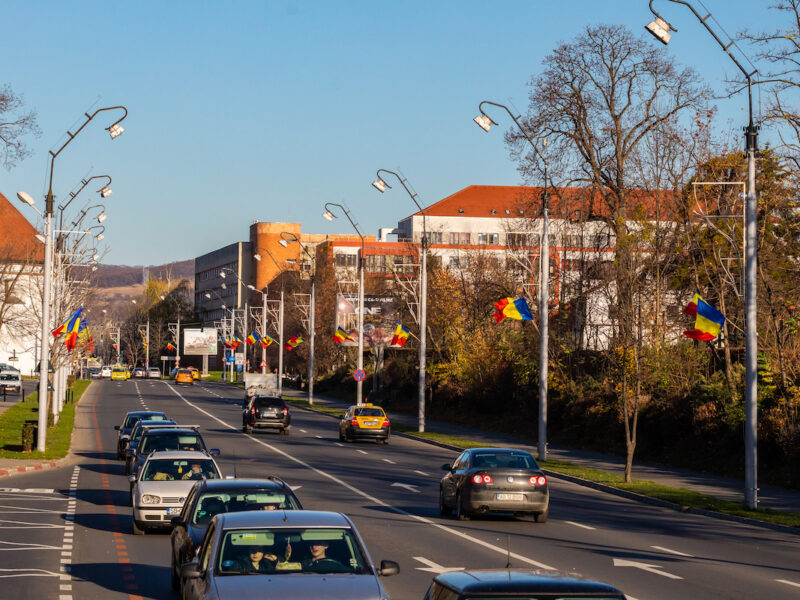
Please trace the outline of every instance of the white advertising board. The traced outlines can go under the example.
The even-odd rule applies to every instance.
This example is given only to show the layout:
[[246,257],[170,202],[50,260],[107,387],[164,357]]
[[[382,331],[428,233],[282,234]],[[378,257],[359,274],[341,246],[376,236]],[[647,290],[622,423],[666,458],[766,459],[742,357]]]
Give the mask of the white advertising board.
[[188,355],[217,355],[217,332],[216,328],[205,328],[201,329],[183,329],[184,347],[183,354]]

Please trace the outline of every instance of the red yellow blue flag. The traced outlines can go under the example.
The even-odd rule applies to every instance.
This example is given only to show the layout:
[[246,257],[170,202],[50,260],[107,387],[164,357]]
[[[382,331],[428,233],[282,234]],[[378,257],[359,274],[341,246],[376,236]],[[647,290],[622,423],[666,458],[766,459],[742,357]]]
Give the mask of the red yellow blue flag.
[[395,321],[397,325],[394,335],[392,339],[391,345],[396,345],[404,348],[410,334],[410,330],[409,330],[399,322]]
[[288,351],[292,351],[296,347],[304,341],[302,337],[298,336],[292,336],[286,344],[284,344],[284,348]]
[[175,346],[173,344],[169,343],[167,343],[166,348],[169,351],[173,351],[175,350]]
[[500,300],[494,304],[496,312],[493,316],[496,322],[499,323],[505,318],[509,318],[517,320],[534,320],[527,303],[523,297],[515,298],[508,297]]
[[333,340],[335,343],[339,344],[346,340],[355,341],[340,325],[336,331],[334,335]]
[[248,345],[251,345],[257,341],[260,341],[261,338],[260,338],[259,334],[254,331],[250,331],[252,332],[247,336],[246,340],[245,340]]
[[79,307],[67,320],[58,327],[52,331],[53,337],[56,337],[62,333],[68,333],[68,334],[74,330],[77,333],[82,317],[83,307]]
[[690,315],[695,317],[695,329],[684,331],[684,335],[692,339],[703,341],[711,341],[717,338],[725,321],[725,318],[720,311],[707,302],[698,294],[694,294],[692,299],[683,311],[684,314]]
[[276,341],[269,334],[266,334],[266,333],[261,336],[260,340],[261,342],[262,348],[266,348]]

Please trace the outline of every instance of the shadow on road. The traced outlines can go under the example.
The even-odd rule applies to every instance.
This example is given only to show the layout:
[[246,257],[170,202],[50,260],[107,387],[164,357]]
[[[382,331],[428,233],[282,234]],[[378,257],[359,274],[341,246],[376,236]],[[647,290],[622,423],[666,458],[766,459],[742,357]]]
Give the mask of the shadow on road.
[[75,581],[88,581],[109,591],[127,595],[149,598],[170,598],[174,596],[169,587],[169,566],[164,567],[151,565],[131,564],[133,578],[128,580],[124,579],[120,563],[107,562],[103,563],[85,563],[73,564],[70,573]]

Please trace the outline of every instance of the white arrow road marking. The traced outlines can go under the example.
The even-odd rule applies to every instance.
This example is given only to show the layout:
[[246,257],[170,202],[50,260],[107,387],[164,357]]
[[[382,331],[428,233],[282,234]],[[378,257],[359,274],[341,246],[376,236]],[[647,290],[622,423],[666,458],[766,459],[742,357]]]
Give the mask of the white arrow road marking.
[[414,472],[420,475],[424,476],[428,476],[430,475],[424,472],[419,470],[415,470]]
[[396,482],[391,484],[391,487],[401,487],[406,489],[412,492],[419,493],[419,490],[415,488],[417,487],[415,485]]
[[54,489],[42,488],[26,488],[22,489],[18,488],[0,488],[0,492],[5,493],[18,493],[41,494],[52,494],[54,491]]
[[0,578],[21,577],[60,577],[60,574],[40,569],[25,568],[15,569],[8,569],[2,568],[0,571]]
[[651,548],[674,555],[691,558],[695,558],[691,555],[674,550],[659,546],[651,546]]
[[564,522],[574,526],[589,530],[595,530],[596,528],[594,527],[579,523],[572,521],[566,521]]
[[[16,521],[10,520],[0,520],[0,526],[3,530],[12,529],[45,529],[49,528],[54,529],[60,529],[66,527],[66,525],[29,522]],[[10,526],[5,524],[7,523],[14,524]]]
[[31,514],[42,513],[50,513],[61,514],[65,511],[59,510],[51,510],[31,508],[30,507],[10,506],[0,505],[0,509],[12,509],[10,510],[0,510],[0,513],[27,513]]
[[791,586],[800,588],[800,583],[798,583],[783,579],[777,579],[774,581],[781,583]]
[[26,543],[19,543],[3,541],[0,541],[0,544],[3,544],[18,547],[12,548],[0,548],[0,551],[34,550],[45,550],[43,549],[61,550],[61,546],[56,546],[40,544]]
[[452,567],[450,568],[444,567],[424,557],[415,556],[414,559],[428,566],[425,567],[416,567],[415,570],[418,570],[437,574],[454,571],[460,571],[464,569],[463,567]]
[[389,459],[385,458],[384,458],[381,460],[390,464],[396,464],[395,462]]
[[648,572],[673,579],[683,579],[682,577],[661,570],[660,566],[614,558],[613,561],[614,566],[621,567],[629,567],[638,568]]

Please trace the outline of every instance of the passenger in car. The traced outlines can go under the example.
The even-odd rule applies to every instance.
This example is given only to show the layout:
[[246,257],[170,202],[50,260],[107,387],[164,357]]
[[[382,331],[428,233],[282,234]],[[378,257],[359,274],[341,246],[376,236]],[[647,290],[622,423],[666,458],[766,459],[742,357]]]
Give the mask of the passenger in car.
[[270,572],[274,571],[274,562],[266,557],[274,555],[265,555],[265,548],[262,546],[254,546],[249,549],[248,554],[239,563],[239,567],[241,571],[250,572]]
[[302,562],[303,570],[316,571],[344,571],[345,567],[338,561],[327,557],[326,554],[329,544],[325,541],[320,540],[309,543],[309,552],[312,556]]

